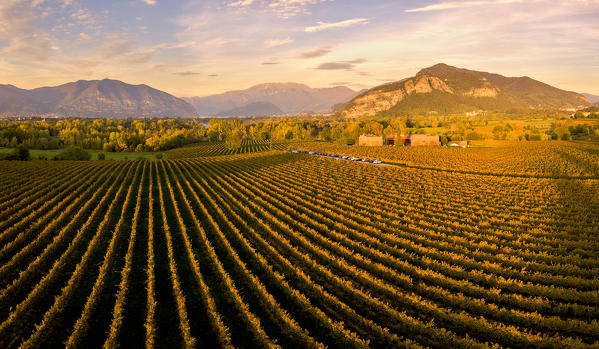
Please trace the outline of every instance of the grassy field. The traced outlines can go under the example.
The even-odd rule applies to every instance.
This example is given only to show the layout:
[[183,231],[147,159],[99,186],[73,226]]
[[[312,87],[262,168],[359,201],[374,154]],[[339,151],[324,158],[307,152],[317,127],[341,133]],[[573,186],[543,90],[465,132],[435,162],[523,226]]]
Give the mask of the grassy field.
[[[162,154],[164,160],[168,156],[163,152],[130,152],[132,153],[124,152],[106,152],[105,155],[105,160],[136,160],[140,159],[149,160],[156,159],[156,154]],[[64,149],[42,150],[32,149],[34,150],[30,150],[30,155],[33,160],[39,160],[41,155],[45,159],[51,159]],[[96,150],[91,150],[87,149],[86,151],[91,154],[91,160],[98,160],[98,154],[103,152]],[[0,153],[4,154],[13,152],[13,148],[0,148]]]
[[[596,144],[565,142],[520,144],[474,149],[376,147],[367,151],[432,168],[375,165],[270,149],[262,144],[244,143],[243,151],[231,152],[221,144],[189,146],[168,153],[177,155],[162,161],[0,161],[0,348],[74,347],[191,348],[595,348],[599,345],[599,180],[575,177],[576,173],[593,173],[588,164],[598,153]],[[572,175],[567,179],[498,175],[521,171]],[[368,149],[311,142],[301,146],[362,153]],[[471,173],[455,171],[475,167]]]

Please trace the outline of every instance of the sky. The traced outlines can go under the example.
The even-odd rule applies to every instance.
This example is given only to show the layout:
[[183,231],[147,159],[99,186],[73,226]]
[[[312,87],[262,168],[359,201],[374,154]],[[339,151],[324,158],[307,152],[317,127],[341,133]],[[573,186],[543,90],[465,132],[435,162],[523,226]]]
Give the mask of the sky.
[[421,69],[439,63],[511,76],[528,76],[563,89],[599,95],[599,0],[244,0],[0,0],[0,84],[11,84],[23,88],[57,85],[71,81],[110,78],[133,84],[145,84],[178,96],[201,96],[247,88],[256,84],[270,82],[298,82],[314,87],[346,86],[358,90],[412,76]]

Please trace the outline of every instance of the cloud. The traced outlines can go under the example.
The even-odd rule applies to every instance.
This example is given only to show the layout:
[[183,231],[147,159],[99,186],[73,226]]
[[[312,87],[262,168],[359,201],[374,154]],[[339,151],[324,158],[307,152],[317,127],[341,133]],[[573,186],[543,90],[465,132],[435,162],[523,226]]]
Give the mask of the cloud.
[[212,77],[216,77],[219,75],[215,74],[210,74],[207,76]]
[[458,8],[477,6],[490,5],[497,5],[502,4],[517,3],[522,2],[522,0],[482,0],[478,1],[452,1],[442,2],[435,4],[429,5],[424,7],[405,10],[405,12],[418,12],[437,11]]
[[366,62],[367,60],[360,58],[361,59],[357,59],[346,61],[330,62],[322,63],[315,68],[315,69],[324,70],[345,70],[349,71],[353,69],[356,64],[358,64]]
[[263,62],[260,64],[265,65],[277,65],[281,63],[277,62]]
[[176,72],[172,74],[182,76],[188,76],[199,75],[202,73],[190,71],[183,71],[181,72]]
[[84,21],[92,19],[92,15],[90,11],[86,9],[81,9],[76,12],[71,14],[71,17],[81,22]]
[[83,39],[86,40],[90,40],[91,38],[92,37],[84,32],[82,32],[78,35]]
[[287,44],[292,43],[294,40],[288,37],[289,38],[284,39],[280,39],[268,40],[264,43],[266,49],[284,45]]
[[240,41],[237,39],[228,39],[220,37],[217,37],[210,40],[204,41],[202,44],[205,46],[221,46],[229,44],[235,42]]
[[334,0],[264,0],[260,1],[252,0],[236,0],[228,4],[228,7],[239,8],[245,8],[259,3],[260,10],[274,12],[279,17],[284,18],[288,18],[300,14],[308,15],[312,13],[306,8],[310,5],[313,5],[324,2]]
[[140,0],[144,3],[148,5],[155,5],[157,3],[156,0]]
[[130,51],[133,46],[135,42],[130,39],[119,39],[107,42],[101,45],[98,51],[100,58],[107,59],[117,56],[119,56]]
[[330,85],[333,86],[344,86],[350,84],[349,82],[331,82]]
[[332,46],[330,45],[326,45],[328,46],[322,46],[312,50],[304,52],[295,57],[297,58],[304,59],[319,57],[323,56],[331,52]]
[[188,25],[187,25],[183,32],[184,33],[193,31],[199,28],[203,27],[207,25],[207,22],[203,21],[197,21]]
[[154,52],[155,51],[140,51],[142,52],[137,52],[129,54],[123,57],[122,61],[125,63],[129,64],[133,64],[144,63],[150,60],[151,57]]
[[166,63],[159,63],[157,64],[153,64],[151,67],[152,70],[159,71],[161,72],[165,70],[168,66]]
[[31,35],[34,30],[33,24],[41,20],[46,16],[35,6],[30,6],[22,1],[4,1],[0,1],[0,40],[11,40],[16,37],[22,36]]
[[31,35],[29,36],[24,36],[12,39],[10,45],[1,50],[3,53],[17,57],[21,59],[32,61],[47,61],[55,50],[48,38],[35,35]]
[[164,43],[162,44],[158,44],[151,47],[140,50],[127,55],[123,57],[122,62],[126,63],[131,64],[143,63],[149,61],[153,55],[163,51],[163,50],[172,48],[178,46]]
[[337,28],[344,28],[358,25],[367,24],[369,23],[369,19],[365,18],[353,18],[355,19],[350,19],[338,22],[317,22],[319,25],[307,27],[303,30],[306,32],[317,32]]
[[326,70],[351,70],[354,66],[353,64],[345,62],[329,62],[327,63],[323,63],[316,67],[315,69]]
[[234,7],[239,7],[248,6],[254,3],[256,1],[254,0],[239,0],[241,1],[236,1],[232,3],[231,3],[227,6]]

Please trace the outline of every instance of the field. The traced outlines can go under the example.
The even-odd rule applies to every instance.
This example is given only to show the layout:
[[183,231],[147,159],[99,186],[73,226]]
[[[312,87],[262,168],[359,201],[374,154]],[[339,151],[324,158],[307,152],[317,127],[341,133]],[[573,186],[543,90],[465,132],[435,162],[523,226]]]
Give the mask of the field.
[[[598,145],[590,143],[558,142],[531,142],[476,149],[343,147],[319,142],[268,145],[245,143],[240,151],[227,150],[223,144],[206,144],[167,151],[167,160],[61,162],[0,162],[0,348],[71,347],[175,348],[180,347],[316,348],[421,348],[496,347],[566,348],[599,346],[599,216]],[[286,148],[300,148],[368,156],[404,166],[383,166],[280,151]]]
[[[163,153],[157,152],[105,152],[105,160],[138,160],[142,159],[147,160],[151,160],[156,158],[156,154],[162,154],[164,159],[167,156]],[[40,156],[51,161],[53,157],[60,153],[64,149],[43,150],[35,149],[31,149],[30,154],[31,158],[36,160],[40,159]],[[103,152],[97,150],[93,150],[85,149],[91,156],[91,160],[98,160],[98,154]],[[0,154],[7,154],[11,153],[15,150],[11,148],[0,148]]]
[[165,153],[172,159],[200,157],[254,153],[257,152],[262,152],[272,150],[284,150],[290,148],[299,142],[289,141],[276,141],[272,142],[266,141],[252,141],[244,140],[238,149],[229,149],[222,143],[206,143],[199,145],[193,145],[171,150]]
[[559,178],[599,178],[599,144],[595,142],[537,141],[528,142],[488,141],[479,141],[474,143],[473,147],[465,149],[458,147],[395,147],[341,146],[323,142],[309,142],[294,144],[296,148],[300,149],[327,152],[343,155],[352,155],[380,160],[390,163],[414,168],[439,170],[464,173],[512,176],[546,177]]

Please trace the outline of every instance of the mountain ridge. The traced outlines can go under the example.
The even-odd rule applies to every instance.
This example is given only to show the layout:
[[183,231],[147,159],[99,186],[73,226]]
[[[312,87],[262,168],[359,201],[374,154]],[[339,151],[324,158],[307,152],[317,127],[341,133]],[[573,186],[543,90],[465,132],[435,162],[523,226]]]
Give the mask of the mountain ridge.
[[255,102],[239,107],[218,113],[217,116],[267,116],[280,115],[284,114],[282,110],[275,105],[269,102]]
[[594,95],[589,93],[581,93],[589,102],[595,104],[599,103],[599,97],[598,95]]
[[416,113],[451,114],[484,111],[492,111],[554,109],[574,109],[590,105],[586,98],[578,93],[559,89],[528,77],[506,77],[496,73],[481,72],[455,67],[442,63],[420,70],[415,76],[377,86],[355,97],[337,113],[350,118],[380,116],[387,116]]
[[31,89],[21,89],[12,85],[0,85],[0,115],[16,116],[21,115],[49,115],[53,114],[68,117],[116,117],[114,118],[159,116],[174,117],[183,117],[196,115],[195,109],[188,103],[177,97],[144,84],[136,85],[128,84],[118,80],[104,79],[102,80],[80,80],[56,86],[48,86]]
[[344,86],[339,86],[328,88],[312,88],[304,84],[296,83],[264,83],[251,86],[247,89],[228,91],[223,93],[201,97],[184,97],[183,99],[192,104],[200,115],[220,115],[227,111],[244,107],[253,103],[269,103],[277,107],[285,114],[296,114],[304,112],[323,113],[330,112],[335,104],[347,102],[358,93]]

